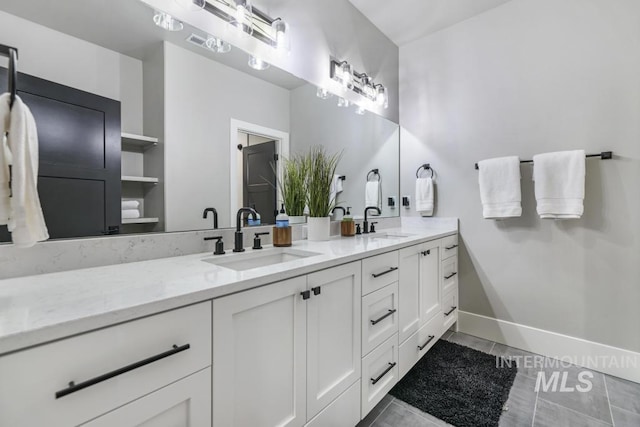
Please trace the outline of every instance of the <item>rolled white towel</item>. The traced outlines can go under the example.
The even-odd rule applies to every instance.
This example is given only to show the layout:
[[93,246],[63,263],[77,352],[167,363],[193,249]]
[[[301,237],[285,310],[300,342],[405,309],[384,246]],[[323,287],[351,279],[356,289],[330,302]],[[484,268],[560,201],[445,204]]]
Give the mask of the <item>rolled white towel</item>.
[[517,156],[504,157],[489,159],[478,162],[480,195],[483,207],[483,217],[487,219],[496,219],[514,217],[520,217],[522,213],[521,200],[521,188],[520,161]]
[[137,209],[124,209],[126,210],[122,210],[122,219],[137,219],[141,217],[140,211]]
[[122,200],[122,210],[134,209],[138,209],[140,205],[140,202],[136,200]]
[[416,179],[416,192],[415,197],[416,211],[423,216],[432,216],[434,208],[434,194],[433,181],[431,177],[426,177]]
[[535,182],[535,193],[537,204],[537,212],[542,219],[576,219],[581,217],[584,211],[586,161],[584,150],[575,150],[540,154],[533,157],[534,165],[533,178]]

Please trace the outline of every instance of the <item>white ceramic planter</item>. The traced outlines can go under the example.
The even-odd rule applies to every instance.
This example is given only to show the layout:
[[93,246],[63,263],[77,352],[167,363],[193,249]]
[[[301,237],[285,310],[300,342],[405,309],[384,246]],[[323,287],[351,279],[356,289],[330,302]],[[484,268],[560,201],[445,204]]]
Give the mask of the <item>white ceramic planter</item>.
[[329,240],[330,236],[330,217],[308,217],[308,241],[325,241]]
[[289,219],[289,223],[292,224],[302,224],[306,223],[306,218],[303,214],[303,216],[290,216]]

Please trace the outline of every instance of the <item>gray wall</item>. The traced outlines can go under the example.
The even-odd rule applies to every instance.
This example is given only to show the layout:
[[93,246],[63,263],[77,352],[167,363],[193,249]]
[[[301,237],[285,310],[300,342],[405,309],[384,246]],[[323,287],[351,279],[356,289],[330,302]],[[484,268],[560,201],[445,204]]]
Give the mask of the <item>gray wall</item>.
[[231,227],[229,215],[230,191],[230,119],[235,119],[289,133],[289,91],[176,46],[165,42],[164,100],[165,110],[165,183],[166,231],[180,231],[211,228],[211,219],[202,220],[202,213],[205,207],[215,207],[219,214],[220,227]]
[[[438,172],[437,216],[459,216],[463,246],[460,259],[461,310],[475,313],[640,352],[640,262],[640,57],[640,3],[636,0],[514,0],[488,12],[400,48],[400,69],[402,144],[402,194],[413,194],[416,166],[428,160]],[[474,163],[485,158],[516,154],[527,160],[535,153],[582,148],[593,152],[613,150],[617,157],[610,161],[588,160],[587,167],[585,213],[581,220],[558,221],[540,220],[536,214],[530,165],[522,165],[523,218],[501,221],[483,220]]]

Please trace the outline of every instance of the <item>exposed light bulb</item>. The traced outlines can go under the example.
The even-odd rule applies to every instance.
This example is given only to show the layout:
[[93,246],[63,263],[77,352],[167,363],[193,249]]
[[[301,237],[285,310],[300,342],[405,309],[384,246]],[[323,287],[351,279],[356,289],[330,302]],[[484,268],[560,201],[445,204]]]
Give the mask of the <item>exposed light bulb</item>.
[[360,115],[364,115],[366,111],[365,108],[359,105],[356,105],[355,112],[356,114]]
[[323,99],[327,99],[333,96],[333,94],[326,89],[318,86],[316,94],[318,98]]
[[350,103],[349,100],[346,99],[342,97],[339,97],[338,100],[338,107],[345,108],[349,107]]
[[212,37],[210,36],[205,43],[206,47],[210,50],[217,53],[228,53],[231,49],[231,44],[228,43],[218,38]]
[[233,25],[240,29],[248,34],[252,34],[253,30],[253,18],[251,2],[248,0],[235,0],[235,19]]
[[272,28],[275,34],[274,46],[277,51],[284,53],[288,53],[290,50],[290,40],[289,27],[287,23],[280,18],[278,18],[272,22]]
[[377,89],[375,99],[377,105],[382,107],[386,109],[387,107],[388,109],[388,95],[385,87],[381,84],[379,84],[378,86],[377,84]]
[[153,18],[154,23],[158,26],[168,31],[177,32],[175,31],[180,31],[184,28],[184,24],[180,21],[176,19],[172,16],[164,12],[156,11]]
[[345,61],[340,66],[339,71],[339,75],[343,88],[347,90],[353,88],[353,71],[352,66]]
[[250,55],[248,63],[249,66],[254,69],[260,71],[268,69],[270,66],[270,64],[255,56],[251,55]]
[[175,0],[175,2],[183,8],[192,12],[202,10],[205,6],[206,4],[206,0]]

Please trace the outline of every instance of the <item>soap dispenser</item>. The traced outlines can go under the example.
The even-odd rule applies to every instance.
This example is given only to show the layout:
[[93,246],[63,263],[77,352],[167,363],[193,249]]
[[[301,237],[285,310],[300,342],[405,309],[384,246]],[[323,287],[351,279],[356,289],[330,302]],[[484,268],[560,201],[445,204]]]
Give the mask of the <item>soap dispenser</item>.
[[355,236],[356,232],[355,221],[354,223],[353,217],[350,211],[351,207],[347,207],[347,210],[341,222],[341,235],[345,237],[350,237]]

